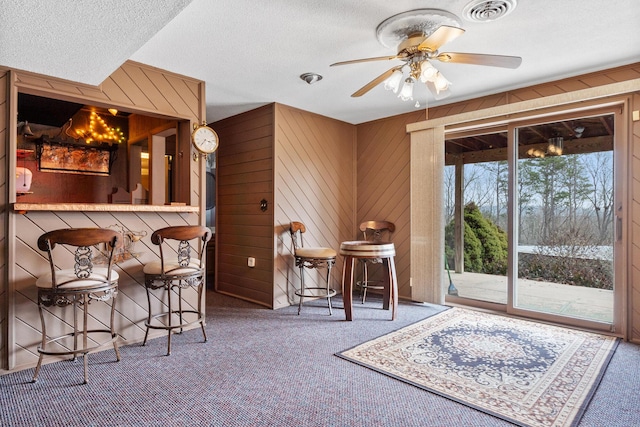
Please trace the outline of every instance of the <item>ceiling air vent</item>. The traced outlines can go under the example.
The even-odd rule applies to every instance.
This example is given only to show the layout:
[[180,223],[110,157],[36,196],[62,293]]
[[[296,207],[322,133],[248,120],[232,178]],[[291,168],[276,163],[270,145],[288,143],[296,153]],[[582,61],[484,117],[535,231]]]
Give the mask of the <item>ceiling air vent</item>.
[[477,22],[490,22],[501,18],[512,12],[515,8],[517,4],[517,0],[474,0],[465,6],[463,13],[464,18],[470,21]]

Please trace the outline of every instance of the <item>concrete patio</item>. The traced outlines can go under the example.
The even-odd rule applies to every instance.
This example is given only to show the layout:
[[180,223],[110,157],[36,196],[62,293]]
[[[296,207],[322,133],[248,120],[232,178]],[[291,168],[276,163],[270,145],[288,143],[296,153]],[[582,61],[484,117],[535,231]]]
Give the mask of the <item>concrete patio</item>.
[[[608,290],[596,289],[523,279],[519,279],[518,287],[519,300],[517,305],[519,308],[604,322],[613,322],[613,309],[614,291]],[[451,279],[458,292],[459,297],[502,304],[507,304],[507,277],[477,273],[451,273]],[[446,287],[450,286],[448,276],[445,270]]]

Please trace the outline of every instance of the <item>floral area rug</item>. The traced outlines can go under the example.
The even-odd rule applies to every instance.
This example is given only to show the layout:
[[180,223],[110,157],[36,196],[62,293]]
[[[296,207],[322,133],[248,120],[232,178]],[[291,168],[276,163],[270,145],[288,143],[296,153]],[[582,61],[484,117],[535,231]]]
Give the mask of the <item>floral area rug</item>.
[[576,426],[599,383],[618,342],[617,338],[471,310],[458,308],[452,308],[409,326],[336,354],[340,357],[521,426]]

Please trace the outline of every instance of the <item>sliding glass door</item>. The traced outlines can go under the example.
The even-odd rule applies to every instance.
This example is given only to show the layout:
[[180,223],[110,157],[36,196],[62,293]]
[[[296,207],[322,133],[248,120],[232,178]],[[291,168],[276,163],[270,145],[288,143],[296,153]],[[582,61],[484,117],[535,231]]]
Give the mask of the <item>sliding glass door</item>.
[[445,264],[448,295],[491,304],[507,304],[507,293],[508,240],[506,231],[508,222],[508,191],[507,130],[503,129],[485,130],[451,136],[447,141],[447,154],[445,170]]
[[615,282],[614,277],[614,138],[615,121],[612,113],[515,127],[515,139],[518,149],[514,167],[517,178],[514,182],[514,219],[516,264],[512,267],[518,271],[515,275],[512,306],[517,309],[604,323],[613,324]]
[[520,315],[599,329],[613,329],[620,320],[620,307],[622,303],[616,259],[621,257],[623,236],[617,216],[622,213],[621,194],[622,186],[617,182],[625,150],[615,136],[621,113],[611,108],[595,111],[560,115],[551,118],[507,123],[498,127],[447,134],[445,168],[445,258],[447,301],[502,310]]

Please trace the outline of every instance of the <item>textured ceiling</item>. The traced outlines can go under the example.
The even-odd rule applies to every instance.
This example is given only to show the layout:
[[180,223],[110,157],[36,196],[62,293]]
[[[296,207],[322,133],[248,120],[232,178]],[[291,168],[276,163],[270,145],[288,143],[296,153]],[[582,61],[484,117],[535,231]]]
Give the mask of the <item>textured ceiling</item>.
[[192,0],[160,0],[142,1],[120,0],[63,0],[53,1],[31,0],[0,0],[0,65],[57,77],[97,86],[187,6]]
[[[352,93],[400,61],[382,61],[329,68],[333,62],[365,57],[395,55],[395,49],[386,48],[377,41],[375,30],[379,23],[392,15],[417,8],[445,9],[459,17],[466,33],[442,47],[441,51],[484,53],[522,56],[522,65],[516,70],[461,64],[433,63],[452,83],[450,97],[436,102],[423,87],[416,90],[416,99],[423,105],[434,106],[640,61],[640,2],[633,0],[606,2],[599,0],[519,0],[514,10],[503,18],[490,22],[473,22],[464,18],[463,10],[470,0],[315,0],[311,1],[277,0],[258,2],[251,0],[163,0],[132,2],[128,0],[96,1],[60,0],[55,2],[0,0],[0,65],[31,71],[96,85],[128,59],[206,81],[207,122],[212,122],[272,102],[278,102],[352,123],[359,123],[414,110],[414,102],[404,102],[379,86],[360,98],[350,98]],[[298,76],[306,72],[319,72],[324,78],[312,86],[304,82]]]

